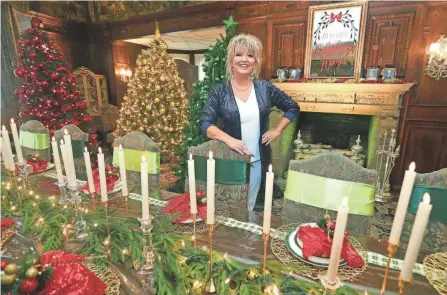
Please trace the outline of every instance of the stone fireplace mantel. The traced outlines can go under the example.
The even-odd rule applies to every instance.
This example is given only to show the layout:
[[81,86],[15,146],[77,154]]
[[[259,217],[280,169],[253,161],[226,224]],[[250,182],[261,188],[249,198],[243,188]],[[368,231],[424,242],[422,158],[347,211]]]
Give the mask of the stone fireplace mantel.
[[406,92],[414,85],[413,83],[397,84],[375,83],[376,84],[362,83],[274,83],[274,85],[286,93],[299,103],[300,111],[307,112],[350,114],[367,115],[385,117],[393,117],[398,118],[401,105],[401,96]]
[[301,112],[332,113],[339,114],[366,115],[373,116],[373,125],[368,136],[368,147],[367,168],[376,169],[376,153],[381,136],[386,130],[395,129],[397,130],[402,102],[402,96],[406,92],[415,84],[411,83],[399,84],[378,83],[274,83],[274,85],[290,96],[299,104]]

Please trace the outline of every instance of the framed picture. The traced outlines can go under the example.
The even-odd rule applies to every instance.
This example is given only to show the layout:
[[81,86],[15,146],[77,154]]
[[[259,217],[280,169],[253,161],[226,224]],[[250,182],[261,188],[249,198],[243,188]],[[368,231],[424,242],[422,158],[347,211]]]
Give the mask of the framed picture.
[[361,63],[365,32],[367,11],[367,2],[347,2],[341,3],[313,6],[309,6],[308,30],[306,46],[306,51],[304,75],[305,78],[324,78],[337,77],[360,78],[361,70]]

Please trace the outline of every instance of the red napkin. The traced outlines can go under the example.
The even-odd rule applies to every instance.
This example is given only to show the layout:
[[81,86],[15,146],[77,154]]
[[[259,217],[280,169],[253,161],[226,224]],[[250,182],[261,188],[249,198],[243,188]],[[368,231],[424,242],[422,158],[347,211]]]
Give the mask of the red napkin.
[[[116,181],[120,180],[118,176],[107,176],[106,174],[106,177],[107,191],[110,192],[114,189]],[[100,183],[99,170],[97,169],[96,168],[93,172],[93,177],[95,188],[96,193],[99,194],[100,194],[101,190],[100,187]],[[88,182],[82,187],[81,191],[88,191],[89,189],[89,187]]]
[[[297,237],[303,242],[303,254],[304,258],[309,259],[310,256],[323,257],[329,257],[330,255],[332,244],[332,240],[328,240],[327,234],[320,227],[302,226],[298,229]],[[350,243],[347,237],[349,233],[345,233],[345,237],[343,243],[341,255],[341,258],[345,259],[350,267],[357,268],[363,267],[364,263],[362,257],[358,254]]]
[[[189,193],[184,193],[168,201],[168,205],[164,207],[163,212],[166,214],[177,214],[180,216],[172,221],[179,223],[183,222],[191,218],[192,218],[190,211],[190,197]],[[204,220],[206,219],[206,214],[207,208],[206,204],[198,204],[197,207],[198,214],[201,219]],[[206,195],[202,192],[197,192],[197,199],[200,199]]]
[[32,161],[28,160],[27,163],[27,164],[31,165],[33,169],[33,173],[35,174],[46,169],[48,161],[45,160],[41,161]]

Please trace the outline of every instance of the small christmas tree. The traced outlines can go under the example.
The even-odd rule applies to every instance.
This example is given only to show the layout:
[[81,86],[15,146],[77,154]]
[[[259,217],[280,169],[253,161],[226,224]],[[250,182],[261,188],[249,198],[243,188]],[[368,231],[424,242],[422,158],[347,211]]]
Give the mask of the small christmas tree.
[[86,106],[86,102],[81,100],[79,95],[80,91],[76,89],[75,79],[71,72],[72,66],[67,63],[63,58],[63,53],[56,49],[55,45],[49,38],[46,32],[42,30],[43,24],[39,18],[33,16],[32,21],[32,27],[22,32],[17,44],[17,55],[20,60],[13,65],[17,67],[14,71],[15,76],[23,79],[22,85],[15,90],[14,92],[18,99],[21,109],[19,116],[28,120],[34,119],[40,121],[53,134],[55,130],[59,129],[66,125],[71,124],[78,126],[91,120],[87,113]]
[[190,95],[188,110],[189,112],[189,124],[184,128],[183,135],[184,144],[180,146],[178,152],[181,161],[179,166],[174,167],[174,173],[181,178],[181,182],[183,182],[186,174],[187,160],[187,153],[189,148],[193,146],[197,146],[207,141],[207,138],[201,134],[199,123],[201,116],[202,110],[214,85],[221,83],[226,80],[226,61],[228,45],[231,39],[235,36],[238,23],[234,21],[231,15],[229,19],[224,21],[225,26],[226,36],[221,35],[214,46],[205,54],[205,62],[203,68],[205,75],[204,80],[195,84]]
[[179,77],[176,65],[173,58],[167,53],[167,43],[161,39],[157,23],[156,28],[155,38],[149,45],[148,50],[142,52],[138,57],[136,62],[137,66],[134,76],[129,80],[127,92],[123,98],[124,102],[122,105],[115,135],[120,136],[132,131],[141,131],[147,133],[151,139],[160,146],[161,154],[165,159],[175,159],[175,149],[182,144],[182,131],[187,119],[187,95],[183,84],[183,80]]

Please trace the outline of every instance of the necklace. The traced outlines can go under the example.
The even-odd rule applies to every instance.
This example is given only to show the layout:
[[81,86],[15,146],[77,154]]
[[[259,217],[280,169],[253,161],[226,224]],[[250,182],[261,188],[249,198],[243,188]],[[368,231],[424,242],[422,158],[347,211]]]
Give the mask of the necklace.
[[250,84],[247,88],[243,89],[238,89],[240,88],[236,87],[235,83],[232,84],[235,89],[242,92],[247,90],[252,86],[250,82]]

